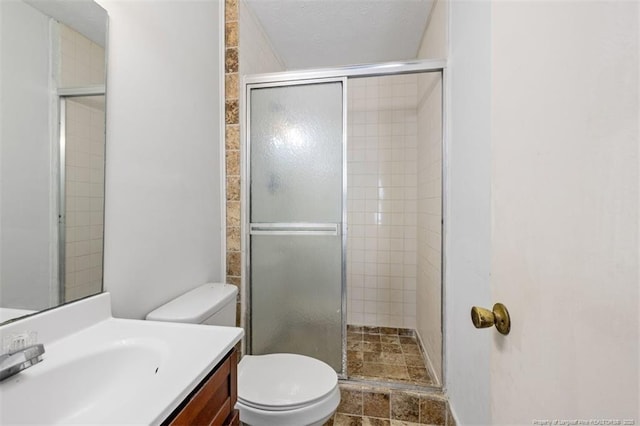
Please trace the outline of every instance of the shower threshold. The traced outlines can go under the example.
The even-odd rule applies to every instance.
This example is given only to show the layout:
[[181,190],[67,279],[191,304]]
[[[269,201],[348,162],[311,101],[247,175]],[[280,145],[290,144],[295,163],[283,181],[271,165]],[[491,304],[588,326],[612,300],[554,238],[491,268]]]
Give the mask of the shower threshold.
[[429,373],[425,360],[425,355],[416,337],[415,330],[399,328],[347,325],[347,375],[349,379],[354,379],[393,383],[398,383],[417,386],[433,386],[435,382]]

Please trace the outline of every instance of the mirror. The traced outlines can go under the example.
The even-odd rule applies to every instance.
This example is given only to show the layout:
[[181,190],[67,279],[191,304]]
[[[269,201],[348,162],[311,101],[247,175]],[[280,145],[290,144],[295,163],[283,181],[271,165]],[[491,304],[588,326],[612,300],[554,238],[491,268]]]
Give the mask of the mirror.
[[91,0],[2,0],[0,4],[0,243],[0,323],[98,293],[102,291],[105,114],[106,40],[108,20],[107,12]]

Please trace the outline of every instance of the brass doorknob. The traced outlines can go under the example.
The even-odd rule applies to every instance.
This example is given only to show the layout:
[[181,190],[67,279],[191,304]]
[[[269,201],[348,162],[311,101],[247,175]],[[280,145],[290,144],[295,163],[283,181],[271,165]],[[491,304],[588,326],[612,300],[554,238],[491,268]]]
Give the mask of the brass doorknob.
[[506,306],[500,303],[496,303],[493,307],[493,311],[483,308],[474,306],[471,310],[471,317],[473,324],[476,328],[486,328],[495,325],[496,328],[501,334],[506,335],[510,333],[510,317]]

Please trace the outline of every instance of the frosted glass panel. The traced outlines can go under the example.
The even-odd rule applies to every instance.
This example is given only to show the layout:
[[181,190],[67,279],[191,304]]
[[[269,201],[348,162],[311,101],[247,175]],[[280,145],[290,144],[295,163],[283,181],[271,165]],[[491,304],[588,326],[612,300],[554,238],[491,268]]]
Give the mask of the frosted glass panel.
[[303,354],[322,360],[340,372],[342,368],[341,359],[342,350],[341,301],[341,238],[334,236],[299,236],[255,235],[251,237],[251,266],[252,354],[261,354],[282,352]]
[[255,89],[251,89],[250,125],[251,165],[251,222],[310,222],[314,223],[340,222],[342,215],[342,153],[343,139],[342,82]]
[[343,156],[343,89],[341,81],[323,83],[251,89],[249,141],[250,147],[250,240],[251,354],[260,354],[284,352],[308,355],[326,362],[342,373],[342,276]]

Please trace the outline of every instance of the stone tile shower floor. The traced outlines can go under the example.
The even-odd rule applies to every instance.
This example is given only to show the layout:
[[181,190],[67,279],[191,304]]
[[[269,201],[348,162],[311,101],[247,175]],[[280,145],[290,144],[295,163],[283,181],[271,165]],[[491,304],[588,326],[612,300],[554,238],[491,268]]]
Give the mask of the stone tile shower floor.
[[423,354],[413,330],[399,328],[375,327],[347,325],[347,374],[349,378],[370,380],[374,381],[398,383],[422,386],[433,385],[434,381],[430,376],[426,367]]

